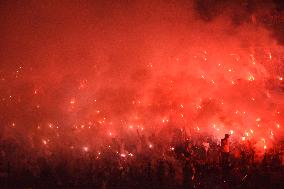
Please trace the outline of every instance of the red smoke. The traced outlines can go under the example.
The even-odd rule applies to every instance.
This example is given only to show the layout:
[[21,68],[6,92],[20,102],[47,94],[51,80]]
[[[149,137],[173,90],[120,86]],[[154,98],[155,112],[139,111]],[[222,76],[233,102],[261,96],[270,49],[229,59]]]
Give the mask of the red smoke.
[[283,97],[283,49],[274,27],[269,24],[275,5],[271,3],[254,4],[250,9],[248,5],[228,2],[206,6],[199,1],[187,2],[142,1],[123,3],[115,1],[101,2],[37,2],[29,1],[13,3],[1,3],[1,62],[0,73],[1,79],[0,106],[2,138],[12,138],[35,146],[64,147],[81,147],[86,151],[106,143],[112,136],[127,139],[131,136],[136,136],[138,131],[147,135],[154,133],[161,136],[165,141],[169,140],[176,128],[184,130],[190,136],[199,133],[212,135],[218,139],[231,132],[233,139],[240,141],[250,139],[255,140],[258,146],[271,146],[283,137],[284,120]]

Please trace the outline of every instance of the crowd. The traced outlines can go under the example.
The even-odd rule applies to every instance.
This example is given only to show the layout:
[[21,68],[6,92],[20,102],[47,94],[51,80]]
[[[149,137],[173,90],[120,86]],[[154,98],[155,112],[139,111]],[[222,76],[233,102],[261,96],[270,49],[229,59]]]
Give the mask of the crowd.
[[284,167],[283,142],[273,148],[266,150],[261,158],[257,158],[256,152],[250,142],[239,144],[230,142],[228,135],[219,142],[209,137],[187,138],[179,138],[166,144],[152,136],[147,137],[139,135],[139,139],[134,143],[123,143],[120,139],[113,138],[110,144],[97,150],[81,149],[74,148],[55,152],[46,152],[38,151],[28,152],[11,140],[2,140],[0,150],[0,188],[123,188],[128,189],[137,188],[163,188],[167,189],[194,188],[284,188]]

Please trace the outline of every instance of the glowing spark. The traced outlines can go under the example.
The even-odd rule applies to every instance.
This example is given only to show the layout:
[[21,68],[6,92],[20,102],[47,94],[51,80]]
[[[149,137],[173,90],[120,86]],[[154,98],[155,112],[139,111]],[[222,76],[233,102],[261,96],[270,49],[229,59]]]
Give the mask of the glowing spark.
[[196,108],[197,109],[201,109],[202,108],[199,104]]
[[246,178],[247,176],[247,173],[242,179],[243,182]]
[[233,130],[230,130],[230,133],[231,135],[235,133],[234,132]]
[[269,52],[269,57],[270,61],[272,58],[272,54],[273,53]]
[[70,100],[70,104],[75,104],[75,99],[74,98]]
[[249,72],[248,80],[250,81],[254,81],[255,80],[254,76],[250,73]]
[[166,118],[163,118],[162,123],[168,122],[170,121]]
[[151,144],[149,144],[149,148],[153,148],[153,145]]
[[89,149],[89,148],[85,146],[84,148],[83,146],[83,151],[87,152]]

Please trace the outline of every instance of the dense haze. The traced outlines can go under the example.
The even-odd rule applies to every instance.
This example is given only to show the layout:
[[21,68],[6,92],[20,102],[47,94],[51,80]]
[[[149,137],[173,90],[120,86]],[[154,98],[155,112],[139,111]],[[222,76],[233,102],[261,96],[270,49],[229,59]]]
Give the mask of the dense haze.
[[166,141],[178,128],[190,135],[197,133],[212,134],[219,139],[226,133],[231,133],[237,140],[254,139],[260,146],[271,145],[277,140],[282,139],[284,123],[284,69],[283,65],[284,57],[284,11],[281,1],[226,0],[164,1],[0,1],[0,35],[1,39],[0,52],[0,136],[2,140],[15,140],[24,145],[35,147],[80,147],[87,146],[92,148],[114,137],[126,138],[140,133],[160,135]]

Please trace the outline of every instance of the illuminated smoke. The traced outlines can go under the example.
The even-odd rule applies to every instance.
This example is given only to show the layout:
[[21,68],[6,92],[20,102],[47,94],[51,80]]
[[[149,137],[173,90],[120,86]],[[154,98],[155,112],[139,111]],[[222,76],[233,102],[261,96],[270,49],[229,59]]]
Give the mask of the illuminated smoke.
[[[121,137],[126,139],[130,136],[137,136],[137,132],[146,135],[154,133],[163,135],[164,139],[169,141],[176,127],[190,135],[197,133],[211,134],[218,139],[229,133],[238,141],[253,139],[267,148],[283,136],[283,86],[283,49],[282,24],[271,16],[277,8],[272,2],[258,3],[251,1],[196,1],[177,1],[173,2],[155,1],[137,1],[122,3],[116,1],[78,2],[32,2],[1,3],[1,60],[0,75],[1,137],[22,140],[37,146],[37,140],[42,141],[41,145],[49,147],[56,146],[70,147],[74,145],[86,152],[106,143],[114,137]],[[149,143],[150,148],[156,147]],[[261,143],[262,138],[267,141]]]

